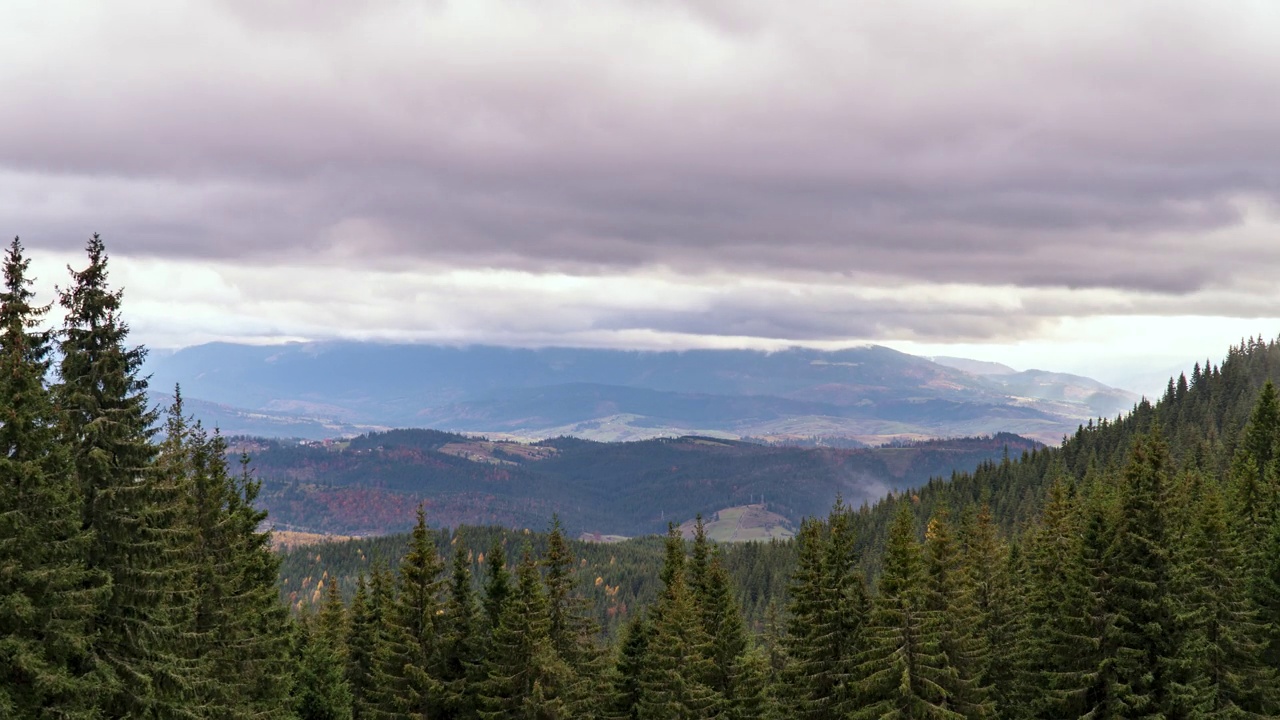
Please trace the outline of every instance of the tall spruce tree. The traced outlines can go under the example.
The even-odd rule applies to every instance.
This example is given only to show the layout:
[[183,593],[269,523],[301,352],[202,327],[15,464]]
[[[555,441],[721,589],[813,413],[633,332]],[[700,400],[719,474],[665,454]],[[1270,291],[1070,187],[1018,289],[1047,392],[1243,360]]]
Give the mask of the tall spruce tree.
[[1173,673],[1176,684],[1171,691],[1188,717],[1231,718],[1265,715],[1276,711],[1277,685],[1276,671],[1266,665],[1263,654],[1266,635],[1249,587],[1243,551],[1230,531],[1226,509],[1216,483],[1204,483],[1195,499],[1196,515],[1185,549],[1186,562],[1177,567],[1173,585],[1178,599],[1177,620],[1184,629]]
[[1015,694],[1017,667],[1017,641],[1022,619],[1022,605],[1017,596],[1013,580],[1014,568],[1009,549],[998,536],[989,505],[984,503],[963,526],[964,563],[974,615],[974,671],[977,685],[986,689],[993,704],[993,715],[999,717],[1008,716],[1000,710],[1011,707]]
[[1170,587],[1172,568],[1166,534],[1165,496],[1170,465],[1167,449],[1156,430],[1147,436],[1138,438],[1123,475],[1115,536],[1106,558],[1107,573],[1111,581],[1110,607],[1115,611],[1116,644],[1113,657],[1121,690],[1119,701],[1123,713],[1129,717],[1180,716],[1186,709],[1177,707],[1169,688],[1179,642]]
[[440,634],[438,624],[438,612],[442,611],[441,602],[443,565],[425,521],[425,510],[419,505],[415,527],[411,533],[409,550],[399,566],[397,590],[384,620],[385,631],[388,639],[385,657],[380,659],[382,707],[394,715],[402,713],[418,717],[433,716],[438,712],[443,698],[443,689],[438,674]]
[[472,581],[470,553],[460,542],[455,549],[449,586],[441,620],[439,651],[439,678],[442,694],[440,717],[462,720],[471,720],[476,717],[478,702],[477,687],[483,659],[481,617]]
[[679,530],[672,524],[667,535],[662,573],[664,585],[661,595],[652,608],[652,621],[645,660],[640,679],[640,695],[636,714],[642,720],[691,720],[716,717],[722,709],[723,698],[706,684],[706,680],[712,673],[710,654],[711,642],[702,625],[702,620],[687,583],[684,542]]
[[350,686],[345,674],[345,643],[347,631],[345,613],[337,581],[323,578],[325,594],[323,602],[316,616],[305,618],[298,634],[297,667],[293,693],[293,706],[299,720],[352,720],[352,696]]
[[941,643],[940,617],[928,608],[926,567],[921,547],[916,537],[911,506],[903,502],[887,539],[879,590],[866,628],[868,648],[861,656],[861,705],[849,716],[856,719],[887,718],[925,718],[959,720],[965,716],[949,707],[949,688],[955,684],[956,671],[948,665]]
[[81,527],[82,496],[67,452],[57,436],[57,416],[45,380],[50,367],[51,333],[40,328],[49,307],[35,305],[28,272],[30,263],[16,237],[4,257],[4,286],[0,298],[0,717],[94,718],[93,702],[100,691],[92,660],[91,619],[109,592],[104,574],[88,570],[83,559],[93,537]]
[[489,720],[512,718],[551,720],[568,717],[562,693],[571,671],[551,646],[549,631],[550,623],[545,595],[536,562],[530,549],[526,548],[517,570],[517,583],[510,601],[503,607],[485,662],[485,676],[480,688],[480,717]]
[[563,693],[567,712],[576,717],[587,717],[599,702],[599,697],[606,692],[606,657],[594,641],[599,629],[590,612],[588,601],[575,589],[575,560],[564,534],[558,517],[553,517],[551,529],[547,539],[547,550],[542,563],[546,570],[544,579],[548,610],[548,633],[552,647],[570,671]]
[[978,684],[977,673],[983,659],[973,634],[979,620],[961,550],[950,524],[948,509],[944,507],[937,510],[927,525],[925,547],[926,589],[924,606],[936,620],[939,646],[946,666],[953,671],[939,676],[945,679],[946,707],[968,718],[988,717],[992,711],[986,688]]
[[861,571],[854,556],[855,537],[852,514],[839,498],[824,524],[812,519],[803,524],[797,538],[799,554],[797,570],[792,585],[787,649],[792,664],[785,674],[791,682],[783,702],[800,717],[812,718],[842,717],[854,711],[861,702],[857,687],[859,676],[859,657],[865,649],[865,625],[870,609],[870,602]]
[[648,662],[648,650],[651,637],[651,628],[643,613],[636,613],[630,617],[624,628],[617,646],[617,656],[615,664],[615,671],[612,677],[612,716],[625,720],[638,720],[640,716],[639,707],[643,691],[641,677]]
[[151,441],[156,414],[147,405],[147,382],[139,373],[146,351],[125,346],[128,328],[121,318],[121,291],[109,290],[106,249],[96,233],[87,244],[88,267],[72,273],[72,285],[60,293],[59,302],[66,312],[60,347],[59,381],[54,390],[60,413],[60,440],[69,447],[83,498],[82,527],[93,537],[86,558],[89,571],[110,576],[111,597],[99,605],[89,630],[93,653],[105,678],[97,700],[104,715],[112,717],[179,718],[191,715],[197,682],[186,632],[190,626],[192,573],[183,521],[184,485],[177,479],[156,472],[156,447]]

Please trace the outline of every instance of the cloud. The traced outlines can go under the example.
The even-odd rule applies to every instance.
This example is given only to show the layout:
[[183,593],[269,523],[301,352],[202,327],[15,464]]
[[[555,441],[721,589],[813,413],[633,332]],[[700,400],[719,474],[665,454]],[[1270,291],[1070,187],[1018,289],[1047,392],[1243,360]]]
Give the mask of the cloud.
[[[1245,2],[1226,12],[1203,3],[813,2],[802,7],[731,0],[690,3],[631,0],[301,2],[297,0],[86,3],[25,0],[0,9],[0,217],[35,250],[72,251],[92,229],[103,231],[115,256],[183,277],[206,264],[232,303],[191,299],[182,312],[204,332],[294,337],[334,334],[611,342],[844,341],[855,339],[1003,342],[1050,333],[1068,317],[1190,314],[1277,317],[1277,198],[1280,191],[1280,13],[1273,2]],[[161,287],[166,279],[136,275],[131,282]]]

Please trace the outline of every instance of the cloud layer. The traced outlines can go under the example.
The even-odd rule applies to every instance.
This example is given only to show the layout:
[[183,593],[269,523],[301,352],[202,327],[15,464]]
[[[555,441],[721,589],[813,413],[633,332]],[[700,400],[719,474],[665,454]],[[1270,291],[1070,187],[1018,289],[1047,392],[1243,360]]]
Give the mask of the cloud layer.
[[[34,249],[73,251],[91,230],[103,230],[114,253],[153,268],[134,282],[163,287],[169,274],[211,269],[244,305],[232,317],[284,336],[353,335],[381,328],[386,336],[507,336],[520,327],[567,339],[611,333],[672,337],[821,342],[880,339],[956,342],[1042,337],[1070,317],[1172,315],[1279,318],[1280,92],[1280,5],[1242,2],[1229,11],[1196,2],[813,2],[801,4],[742,2],[444,0],[91,2],[19,0],[0,11],[0,217]],[[419,318],[451,315],[424,331]]]

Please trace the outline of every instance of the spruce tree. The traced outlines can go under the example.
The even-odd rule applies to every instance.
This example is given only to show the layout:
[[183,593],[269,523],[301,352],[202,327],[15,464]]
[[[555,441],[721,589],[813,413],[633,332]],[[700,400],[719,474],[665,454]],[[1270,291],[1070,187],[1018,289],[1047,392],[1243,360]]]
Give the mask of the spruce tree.
[[300,623],[296,648],[296,680],[293,697],[293,710],[299,720],[352,720],[352,700],[350,687],[344,674],[344,659],[317,617],[312,617]]
[[72,271],[72,284],[58,296],[66,313],[60,347],[59,381],[54,390],[60,411],[60,440],[69,447],[83,498],[82,527],[93,537],[86,557],[89,571],[108,575],[112,595],[99,605],[90,628],[92,651],[106,680],[97,698],[104,716],[181,718],[191,714],[190,700],[197,692],[198,680],[192,666],[186,632],[190,625],[191,566],[187,559],[187,537],[182,526],[184,485],[177,479],[156,473],[156,447],[151,441],[156,414],[147,405],[147,381],[138,374],[146,351],[125,346],[128,330],[120,315],[121,292],[109,290],[106,249],[96,233],[87,245],[89,264],[83,271]]
[[506,554],[500,539],[494,542],[485,558],[485,568],[486,574],[483,605],[486,631],[486,636],[491,637],[493,632],[497,627],[504,609],[514,592],[512,585],[511,576],[506,564]]
[[441,609],[442,574],[443,566],[425,522],[425,513],[421,505],[417,511],[417,521],[411,534],[409,551],[400,564],[398,585],[391,606],[383,619],[387,640],[385,657],[379,660],[384,710],[418,716],[434,715],[438,711],[443,695],[443,688],[438,677],[439,645],[440,641],[437,614]]
[[1149,436],[1137,438],[1124,474],[1115,535],[1104,562],[1111,584],[1108,604],[1115,614],[1116,642],[1109,660],[1114,663],[1121,692],[1118,698],[1120,711],[1127,717],[1155,717],[1182,712],[1170,691],[1171,673],[1179,642],[1173,616],[1174,610],[1170,592],[1171,566],[1165,528],[1165,496],[1169,463],[1167,449],[1155,430]]
[[549,624],[548,631],[552,648],[570,670],[563,692],[567,710],[574,717],[584,717],[590,714],[600,695],[606,691],[605,684],[606,658],[594,642],[599,629],[591,616],[588,602],[575,589],[575,560],[563,533],[558,517],[553,517],[551,530],[547,539],[547,551],[542,563],[546,570],[544,582],[546,592]]
[[641,677],[648,662],[648,651],[651,635],[651,628],[643,613],[636,613],[629,620],[624,627],[618,646],[612,692],[613,704],[613,716],[627,720],[638,720],[640,703],[642,694]]
[[368,583],[362,574],[359,578],[349,611],[350,620],[347,641],[347,677],[352,695],[353,717],[357,720],[372,720],[379,716],[382,684],[381,674],[378,664],[386,656],[384,618],[389,601],[385,572],[376,566]]
[[691,720],[716,717],[722,708],[722,697],[706,684],[705,679],[711,675],[710,640],[702,626],[702,621],[687,583],[683,540],[678,529],[673,524],[669,529],[662,575],[664,582],[662,593],[652,609],[652,622],[645,663],[640,680],[641,691],[636,714],[642,720]]
[[551,646],[549,631],[550,622],[546,600],[537,566],[531,551],[527,547],[517,570],[517,583],[510,601],[504,605],[485,662],[484,678],[480,686],[481,718],[496,720],[508,718],[552,719],[567,717],[564,698],[560,696],[571,672]]
[[478,700],[476,687],[483,658],[481,618],[472,581],[469,553],[460,542],[455,549],[448,593],[441,622],[439,672],[442,694],[442,717],[469,720],[476,717]]
[[739,693],[744,656],[748,649],[749,641],[745,624],[720,552],[712,551],[701,516],[697,515],[695,522],[694,544],[688,565],[689,587],[705,633],[711,642],[709,650],[710,675],[703,681],[724,699],[726,715],[735,717],[738,713],[736,697]]
[[870,604],[863,577],[854,557],[855,538],[852,515],[841,500],[837,500],[825,525],[811,519],[802,525],[797,541],[799,545],[798,567],[792,583],[788,641],[788,652],[793,664],[786,674],[793,685],[784,701],[798,717],[811,718],[840,717],[852,712],[860,703],[856,686],[859,676],[859,656],[865,649],[864,630]]
[[1181,682],[1171,690],[1190,716],[1207,718],[1230,718],[1271,713],[1275,708],[1277,681],[1275,670],[1266,666],[1263,656],[1265,633],[1250,591],[1243,552],[1229,530],[1228,516],[1220,494],[1214,483],[1205,483],[1196,499],[1196,518],[1188,540],[1186,564],[1178,568],[1175,583],[1179,599],[1177,619],[1185,629],[1174,670]]
[[946,664],[953,671],[945,675],[946,707],[966,717],[973,718],[990,716],[992,708],[987,698],[987,689],[978,684],[977,673],[982,660],[973,632],[979,620],[963,558],[949,521],[949,511],[944,507],[935,512],[927,527],[925,547],[926,589],[924,606],[936,620],[939,646]]
[[902,503],[886,542],[880,586],[866,629],[868,648],[861,656],[861,705],[849,716],[856,719],[887,718],[930,718],[959,720],[965,716],[949,707],[948,688],[954,685],[956,673],[948,664],[940,639],[941,634],[938,614],[927,607],[927,574],[922,550],[916,538],[910,504]]
[[88,570],[83,559],[93,538],[81,528],[82,497],[68,454],[56,435],[57,416],[45,380],[50,367],[51,334],[39,328],[49,306],[33,305],[29,264],[16,237],[4,257],[4,287],[0,297],[0,717],[94,717],[92,704],[100,690],[92,662],[90,629],[93,613],[109,593],[103,573]]
[[346,637],[348,632],[345,613],[337,583],[333,578],[323,577],[325,597],[316,616],[304,618],[298,633],[297,668],[294,689],[294,710],[300,720],[351,720],[353,700],[350,685],[346,676]]
[[984,503],[970,522],[966,524],[964,541],[965,553],[964,562],[974,618],[974,669],[976,685],[986,689],[998,716],[1000,709],[1009,708],[1013,703],[1016,684],[1017,664],[1017,640],[1023,608],[1013,583],[1014,563],[1009,550],[998,536],[989,506]]

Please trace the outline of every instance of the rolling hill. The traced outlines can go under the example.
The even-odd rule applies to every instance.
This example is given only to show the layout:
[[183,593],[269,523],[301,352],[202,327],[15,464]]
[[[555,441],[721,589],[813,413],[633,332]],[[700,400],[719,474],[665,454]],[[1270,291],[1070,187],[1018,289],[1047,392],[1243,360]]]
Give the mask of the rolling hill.
[[557,514],[569,531],[630,536],[664,531],[667,521],[681,522],[699,513],[711,519],[716,512],[753,504],[796,525],[802,517],[824,512],[839,493],[854,505],[879,499],[892,490],[921,485],[931,477],[946,476],[1010,454],[1036,451],[1037,443],[1014,435],[911,443],[895,447],[841,449],[773,446],[701,436],[619,443],[603,443],[564,437],[529,444],[479,439],[437,431],[398,430],[359,436],[348,441],[305,443],[238,438],[230,449],[251,454],[253,471],[264,482],[260,502],[276,526],[284,530],[354,535],[396,532],[411,526],[417,505],[424,502],[433,525],[487,524],[508,527],[540,527]]

